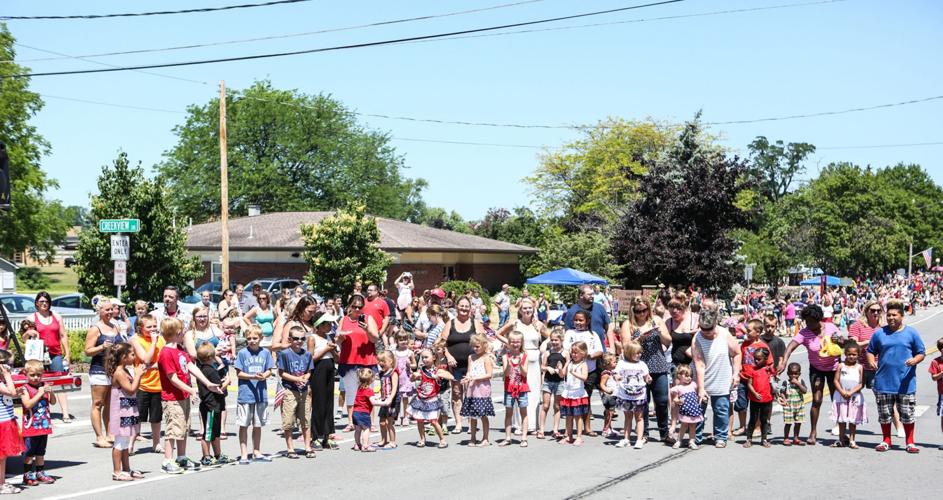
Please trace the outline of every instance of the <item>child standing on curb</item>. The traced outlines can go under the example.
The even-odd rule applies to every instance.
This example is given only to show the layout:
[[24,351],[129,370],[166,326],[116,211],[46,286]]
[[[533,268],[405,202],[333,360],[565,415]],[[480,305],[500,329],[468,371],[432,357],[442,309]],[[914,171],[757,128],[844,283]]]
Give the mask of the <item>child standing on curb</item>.
[[21,399],[23,408],[22,433],[26,450],[24,456],[24,472],[23,484],[27,486],[33,486],[40,483],[51,484],[56,481],[44,471],[44,456],[46,452],[48,437],[52,432],[52,426],[50,412],[50,406],[56,403],[56,396],[50,390],[50,385],[42,385],[43,363],[37,360],[30,360],[25,363],[25,371],[27,375],[27,384],[22,387]]
[[238,352],[235,367],[238,378],[237,421],[239,426],[240,456],[239,465],[248,465],[248,428],[252,426],[253,462],[271,462],[271,458],[261,452],[262,428],[266,426],[269,418],[267,389],[265,381],[272,375],[274,368],[273,356],[267,349],[260,347],[263,332],[258,325],[252,325],[245,334],[247,346]]

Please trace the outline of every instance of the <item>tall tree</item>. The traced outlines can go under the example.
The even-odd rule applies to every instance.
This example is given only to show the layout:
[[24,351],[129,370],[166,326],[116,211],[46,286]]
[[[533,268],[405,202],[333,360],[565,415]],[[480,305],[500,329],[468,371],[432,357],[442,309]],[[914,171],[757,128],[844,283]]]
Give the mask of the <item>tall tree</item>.
[[748,145],[751,160],[748,172],[751,181],[760,195],[770,201],[774,202],[780,199],[788,193],[795,179],[804,172],[803,163],[809,155],[815,152],[815,146],[807,143],[791,143],[785,144],[780,139],[771,144],[765,136],[759,136]]
[[638,122],[619,119],[608,119],[584,130],[582,138],[566,144],[558,150],[545,152],[540,158],[540,163],[534,174],[526,179],[532,186],[536,199],[550,215],[561,217],[563,222],[577,221],[581,228],[609,228],[624,214],[637,196],[639,178],[647,171],[644,162],[651,162],[665,151],[678,129],[651,121]]
[[9,213],[0,213],[0,255],[11,255],[15,252],[28,251],[34,259],[51,262],[55,253],[56,245],[64,240],[68,226],[60,217],[61,205],[49,202],[45,198],[49,189],[58,187],[57,182],[47,176],[40,166],[41,158],[50,152],[49,144],[28,121],[41,110],[44,104],[39,95],[29,91],[29,78],[9,78],[10,75],[29,73],[29,69],[11,62],[15,60],[14,39],[4,23],[0,23],[0,60],[6,61],[0,64],[0,141],[6,145],[9,158],[12,206]]
[[708,288],[723,290],[739,280],[741,268],[734,257],[738,244],[732,237],[732,231],[746,227],[751,214],[743,208],[743,196],[751,187],[744,182],[747,164],[739,158],[729,157],[708,141],[700,130],[699,116],[687,124],[676,142],[664,157],[653,160],[642,159],[641,163],[647,172],[639,184],[639,195],[619,222],[613,235],[612,244],[617,262],[624,266],[623,276],[627,283],[635,285],[656,283],[681,284],[692,282]]
[[524,276],[533,276],[564,267],[568,267],[613,280],[619,277],[621,273],[621,267],[613,261],[609,238],[598,231],[590,231],[571,233],[566,233],[559,228],[554,228],[548,232],[541,243],[539,253],[529,260]]
[[428,207],[423,203],[420,208],[418,217],[412,222],[425,225],[439,229],[444,229],[464,233],[470,233],[471,229],[468,223],[454,210],[450,212],[438,207]]
[[380,235],[375,218],[367,215],[363,205],[353,205],[337,211],[335,215],[323,218],[317,225],[301,225],[301,232],[305,247],[303,257],[310,267],[306,280],[316,292],[324,296],[348,294],[356,281],[375,283],[382,286],[386,279],[386,270],[393,261],[392,257],[379,248]]
[[[227,98],[229,193],[231,214],[245,213],[249,204],[258,204],[265,211],[306,210],[332,210],[353,201],[365,203],[367,211],[373,215],[408,220],[418,217],[422,191],[427,185],[423,179],[409,179],[404,176],[404,162],[391,145],[389,134],[365,129],[357,123],[355,115],[334,98],[324,95],[311,96],[292,90],[277,90],[267,81],[260,81],[246,89],[229,91]],[[218,110],[218,98],[204,105],[190,105],[185,123],[174,128],[179,142],[165,154],[165,160],[157,167],[174,193],[173,201],[178,213],[201,222],[215,217],[220,213]]]
[[[182,227],[175,229],[169,201],[172,196],[160,179],[150,180],[146,178],[140,165],[131,168],[126,153],[120,153],[111,166],[104,166],[97,182],[99,194],[93,197],[91,204],[91,216],[93,220],[124,218],[136,218],[141,220],[141,231],[130,235],[130,259],[127,264],[126,298],[159,301],[164,286],[173,285],[186,291],[188,283],[204,273],[198,257],[189,257],[186,248],[186,233]],[[111,294],[116,289],[113,285],[113,262],[110,258],[110,235],[91,227],[81,231],[76,258],[78,263],[74,268],[79,277],[79,289],[88,296],[99,294]]]
[[[552,221],[533,212],[529,207],[516,207],[512,211],[502,208],[490,208],[482,220],[472,223],[473,233],[478,236],[536,248],[540,248],[544,243],[544,236],[553,226]],[[535,255],[524,255],[519,258],[519,264],[522,275],[528,275],[535,261]]]

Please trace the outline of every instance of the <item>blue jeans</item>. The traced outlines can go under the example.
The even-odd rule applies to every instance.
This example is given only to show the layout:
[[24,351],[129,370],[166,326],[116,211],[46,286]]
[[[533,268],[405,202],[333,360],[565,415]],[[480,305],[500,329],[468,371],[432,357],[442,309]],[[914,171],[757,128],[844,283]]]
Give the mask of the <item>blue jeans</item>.
[[[730,397],[728,393],[727,395],[709,396],[709,401],[713,414],[713,430],[715,442],[726,442],[727,440],[730,412]],[[695,441],[699,443],[703,440],[702,432],[706,418],[696,425]],[[706,414],[707,403],[701,403],[702,412]]]
[[508,321],[509,317],[509,311],[501,310],[499,312],[499,321],[498,325],[499,329],[501,327]]

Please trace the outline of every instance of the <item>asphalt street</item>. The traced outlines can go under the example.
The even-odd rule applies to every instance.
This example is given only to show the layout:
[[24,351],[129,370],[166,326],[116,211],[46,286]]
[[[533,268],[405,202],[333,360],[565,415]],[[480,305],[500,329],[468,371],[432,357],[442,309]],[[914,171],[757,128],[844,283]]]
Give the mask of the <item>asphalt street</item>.
[[[943,335],[943,307],[908,316],[907,323],[917,328],[928,348],[927,360],[918,366],[918,416],[915,436],[922,453],[912,456],[902,450],[903,439],[895,438],[892,451],[878,454],[872,448],[881,440],[873,394],[865,391],[870,422],[859,427],[858,450],[829,448],[835,437],[829,434],[828,401],[824,402],[817,446],[781,447],[782,423],[780,411],[773,414],[773,448],[741,448],[742,437],[724,449],[675,450],[654,441],[641,450],[614,448],[615,440],[588,438],[584,447],[564,446],[548,440],[530,439],[530,448],[473,448],[462,446],[468,435],[450,435],[448,449],[415,448],[417,433],[413,425],[399,430],[399,449],[368,454],[350,451],[352,434],[342,434],[341,450],[319,452],[317,458],[293,460],[279,456],[284,447],[280,434],[280,416],[273,416],[263,438],[263,451],[274,455],[272,463],[227,466],[173,476],[160,473],[161,456],[150,452],[149,443],[140,443],[142,449],[130,459],[133,467],[147,472],[144,480],[123,483],[111,481],[110,450],[96,449],[88,417],[90,400],[87,389],[70,395],[76,422],[66,425],[58,421],[47,451],[47,470],[60,480],[55,484],[27,488],[19,498],[154,498],[210,496],[224,498],[266,497],[288,499],[326,496],[344,498],[419,498],[435,496],[450,498],[679,498],[752,498],[765,496],[802,498],[905,497],[930,496],[936,488],[932,482],[943,468],[943,431],[935,413],[936,387],[927,374],[928,362],[936,356],[935,340]],[[238,457],[238,443],[230,417],[228,440],[223,441],[223,453]],[[503,436],[503,406],[496,404],[497,420],[492,419],[492,443]],[[8,459],[7,480],[16,483],[21,479],[21,459]],[[800,349],[790,360],[802,363],[804,378],[809,373],[805,350]],[[199,443],[191,437],[188,446],[189,456],[199,459]],[[809,431],[808,415],[802,432],[805,437]],[[501,391],[497,380],[494,386],[495,400]],[[598,418],[602,409],[598,402],[593,406]],[[236,403],[234,394],[227,401],[231,408]],[[199,425],[196,413],[191,425]],[[602,421],[594,421],[597,432]]]

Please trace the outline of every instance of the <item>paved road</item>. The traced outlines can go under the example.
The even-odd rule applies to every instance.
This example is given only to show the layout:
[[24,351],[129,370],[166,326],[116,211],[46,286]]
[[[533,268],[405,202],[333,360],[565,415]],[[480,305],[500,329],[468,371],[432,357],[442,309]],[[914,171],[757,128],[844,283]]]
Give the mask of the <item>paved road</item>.
[[[448,450],[412,447],[417,434],[413,426],[400,431],[400,449],[369,454],[351,452],[349,435],[338,452],[321,452],[316,459],[291,460],[277,456],[271,464],[236,465],[177,476],[162,475],[159,471],[161,457],[144,449],[132,458],[132,466],[147,471],[147,478],[133,483],[112,483],[109,451],[91,447],[93,437],[87,420],[88,392],[73,397],[77,423],[58,425],[47,454],[50,473],[61,478],[55,485],[31,487],[20,498],[166,498],[170,495],[228,497],[270,496],[285,499],[327,495],[343,498],[412,498],[436,495],[451,498],[584,498],[676,498],[684,496],[742,498],[765,496],[809,498],[883,497],[932,496],[934,478],[943,470],[943,451],[937,449],[943,441],[939,417],[935,416],[936,390],[925,371],[934,354],[919,366],[917,442],[923,449],[919,455],[908,455],[897,446],[904,440],[895,438],[893,451],[879,455],[872,448],[881,438],[872,394],[866,393],[870,422],[859,429],[859,450],[828,448],[834,439],[828,432],[827,410],[819,428],[822,445],[786,448],[777,444],[783,427],[778,413],[773,416],[774,448],[730,446],[726,449],[675,450],[651,442],[644,450],[618,449],[602,438],[588,439],[585,447],[577,448],[532,439],[530,448],[470,448],[459,445],[468,435],[451,436]],[[907,318],[921,333],[930,351],[943,333],[943,307]],[[272,426],[264,434],[263,451],[280,452],[283,441]],[[237,456],[238,444],[233,436],[224,443],[224,453]],[[8,461],[8,472],[20,472],[19,459]],[[189,440],[190,456],[199,457],[197,441]],[[807,375],[804,351],[792,357],[801,363]],[[504,411],[496,404],[501,421]],[[18,474],[7,477],[18,482]],[[500,437],[493,429],[492,440]]]

